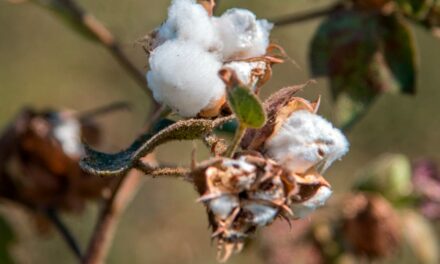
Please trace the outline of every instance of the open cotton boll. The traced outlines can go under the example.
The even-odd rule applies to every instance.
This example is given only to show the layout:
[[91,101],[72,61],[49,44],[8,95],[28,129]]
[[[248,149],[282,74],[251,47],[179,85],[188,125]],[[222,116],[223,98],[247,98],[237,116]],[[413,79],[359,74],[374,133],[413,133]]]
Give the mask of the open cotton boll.
[[219,41],[218,34],[212,22],[211,18],[201,4],[197,4],[195,0],[174,0],[168,11],[168,18],[164,24],[159,28],[158,35],[161,42],[163,42],[167,40],[178,39],[189,41],[196,43],[207,49],[219,49]]
[[244,206],[244,209],[252,214],[252,222],[257,225],[261,226],[265,226],[272,222],[276,216],[279,210],[273,207],[256,203],[249,203]]
[[332,191],[329,187],[323,186],[318,189],[318,190],[313,197],[312,197],[304,202],[296,204],[292,204],[291,208],[293,212],[295,217],[299,218],[303,218],[307,216],[318,208],[323,206],[325,203],[330,197],[332,193]]
[[319,164],[323,164],[323,170],[327,169],[335,160],[339,159],[348,152],[349,144],[347,140],[340,130],[333,127],[331,123],[318,115],[302,110],[293,113],[273,136],[267,141],[265,146],[267,151],[270,156],[281,163],[287,168],[297,173],[303,173],[311,167]]
[[257,20],[255,14],[248,10],[235,8],[227,11],[220,18],[214,18],[214,23],[216,24],[223,46],[222,52],[224,60],[233,59],[242,59],[264,55],[269,44],[269,37],[270,31],[274,25],[266,20]]
[[243,61],[232,61],[234,62],[226,63],[223,68],[228,68],[233,70],[236,74],[239,80],[244,84],[250,87],[255,87],[255,86],[258,81],[258,79],[256,75],[255,77],[255,72],[259,72],[264,73],[266,69],[266,62],[262,61],[249,62]]
[[218,61],[214,55],[204,50],[198,45],[189,42],[178,40],[174,40],[166,42],[154,50],[149,58],[150,70],[147,74],[147,78],[148,84],[153,93],[154,98],[158,101],[164,103],[184,117],[192,117],[197,115],[201,110],[220,99],[224,96],[225,90],[224,84],[218,76],[218,72],[222,66],[222,63]]
[[209,207],[214,214],[222,219],[226,219],[231,213],[233,209],[239,206],[239,201],[237,197],[233,195],[226,194],[221,196],[217,198],[215,198],[209,201]]

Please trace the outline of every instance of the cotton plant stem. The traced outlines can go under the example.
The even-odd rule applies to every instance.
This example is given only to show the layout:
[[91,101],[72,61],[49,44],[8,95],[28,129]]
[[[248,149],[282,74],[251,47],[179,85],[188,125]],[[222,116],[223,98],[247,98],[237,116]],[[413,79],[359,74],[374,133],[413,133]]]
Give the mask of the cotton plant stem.
[[131,170],[129,173],[121,177],[110,198],[106,201],[100,215],[85,255],[82,262],[84,264],[100,264],[104,263],[112,243],[116,228],[120,218],[125,209],[137,192],[139,188],[142,177],[142,173],[136,170]]
[[65,224],[61,219],[55,209],[49,209],[45,211],[46,215],[52,223],[56,228],[75,256],[80,260],[82,259],[82,253],[80,248],[75,238],[68,227]]
[[[74,0],[51,0],[58,4],[68,11],[74,21],[74,23],[83,28],[95,37],[110,53],[118,63],[132,78],[139,86],[152,100],[150,115],[153,115],[159,107],[159,104],[152,99],[153,98],[151,92],[148,87],[144,73],[138,69],[123,50],[120,43],[115,37],[104,25],[104,24],[97,19],[91,14],[85,10]],[[45,5],[40,3],[36,0],[33,0],[34,3],[44,6]],[[11,2],[18,2],[9,0]]]
[[295,14],[289,15],[283,17],[277,18],[271,20],[274,24],[274,25],[278,27],[290,25],[298,23],[304,22],[325,16],[330,14],[341,8],[343,5],[340,3],[339,3],[326,7],[310,11],[302,13]]
[[154,178],[158,177],[167,176],[182,178],[186,178],[186,174],[190,173],[190,169],[186,168],[178,167],[166,167],[154,168],[145,163],[141,161],[135,166],[135,167],[146,175],[150,176]]
[[131,104],[127,102],[123,101],[116,101],[118,102],[113,102],[109,104],[88,110],[82,111],[76,113],[76,117],[82,122],[86,122],[91,120],[97,117],[111,113],[122,110],[130,110],[131,108]]
[[234,138],[231,144],[227,150],[226,153],[226,157],[228,157],[232,158],[236,151],[245,133],[246,129],[246,127],[240,124],[234,136]]

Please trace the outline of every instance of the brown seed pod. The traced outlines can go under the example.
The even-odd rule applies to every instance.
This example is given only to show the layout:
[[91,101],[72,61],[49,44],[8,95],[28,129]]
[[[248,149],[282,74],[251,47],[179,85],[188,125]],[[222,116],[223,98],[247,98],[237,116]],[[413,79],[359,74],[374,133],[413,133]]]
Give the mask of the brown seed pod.
[[379,195],[368,194],[364,193],[360,193],[354,195],[347,200],[343,209],[343,233],[345,238],[355,252],[361,256],[367,256],[370,258],[381,258],[392,255],[396,250],[400,244],[402,238],[399,217],[392,207],[389,202]]
[[[83,131],[87,131],[95,140],[99,139],[99,129],[88,119],[87,124],[83,124],[70,112],[38,112],[28,109],[21,112],[18,116],[4,132],[0,140],[1,144],[0,157],[0,197],[4,198],[34,210],[58,209],[71,212],[79,212],[84,208],[86,200],[103,197],[105,190],[109,188],[112,181],[84,173],[78,165],[81,153],[75,152],[83,150],[80,139]],[[69,126],[69,122],[73,122],[73,128]],[[70,136],[77,137],[76,139],[69,138]]]
[[273,161],[256,156],[246,155],[239,155],[237,159],[217,158],[208,161],[196,167],[191,174],[197,189],[201,196],[198,200],[204,203],[207,209],[210,223],[213,229],[213,238],[217,238],[219,249],[219,260],[224,261],[233,254],[240,251],[247,237],[253,233],[258,226],[266,226],[278,217],[286,217],[292,214],[289,208],[290,200],[288,199],[289,195],[295,195],[296,183],[289,173]]

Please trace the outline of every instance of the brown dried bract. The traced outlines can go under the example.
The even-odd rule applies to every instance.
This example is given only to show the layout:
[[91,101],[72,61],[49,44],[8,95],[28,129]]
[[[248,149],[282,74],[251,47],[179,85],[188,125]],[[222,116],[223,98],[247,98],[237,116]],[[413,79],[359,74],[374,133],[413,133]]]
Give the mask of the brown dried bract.
[[289,206],[291,200],[290,197],[296,194],[296,183],[289,173],[273,161],[256,156],[246,155],[239,155],[238,159],[219,158],[213,159],[200,165],[192,171],[192,176],[196,187],[201,196],[198,201],[204,202],[207,208],[210,224],[213,229],[213,238],[217,238],[219,249],[219,261],[225,261],[234,253],[239,252],[243,246],[245,239],[255,231],[258,226],[264,226],[269,224],[278,217],[293,216]]

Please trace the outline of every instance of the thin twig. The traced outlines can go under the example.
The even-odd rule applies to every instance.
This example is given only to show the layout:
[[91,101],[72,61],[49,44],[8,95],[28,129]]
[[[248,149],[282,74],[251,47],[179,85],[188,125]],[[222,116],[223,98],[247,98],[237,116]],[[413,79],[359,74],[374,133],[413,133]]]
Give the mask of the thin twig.
[[127,102],[123,101],[116,101],[118,102],[113,102],[109,104],[101,106],[88,110],[83,111],[76,113],[76,117],[82,122],[86,122],[95,118],[99,116],[114,112],[114,111],[125,110],[130,110],[131,108],[131,104]]
[[183,178],[187,177],[186,176],[190,171],[191,170],[187,168],[177,167],[165,167],[155,168],[148,165],[141,161],[137,163],[136,168],[144,173],[149,176],[152,176],[153,178],[161,176],[173,176]]
[[[125,53],[121,47],[121,45],[111,32],[105,27],[103,23],[98,20],[92,15],[86,11],[74,0],[53,0],[57,3],[49,3],[49,5],[60,5],[69,12],[69,14],[75,23],[94,36],[111,54],[119,64],[143,90],[152,100],[150,115],[153,115],[159,107],[159,105],[153,98],[150,89],[148,88],[145,76],[143,72],[139,70],[129,58],[129,56]],[[34,2],[38,4],[43,5],[37,1]]]
[[61,219],[55,209],[48,209],[44,211],[46,215],[49,219],[54,225],[64,239],[64,240],[77,258],[80,260],[82,259],[82,253],[80,248],[76,240],[71,232]]
[[121,215],[126,207],[132,199],[137,191],[142,175],[143,174],[136,170],[131,170],[129,173],[121,177],[110,198],[106,202],[102,210],[95,228],[85,256],[82,263],[87,264],[98,264],[105,263],[105,259],[112,243],[115,231]]
[[280,18],[276,18],[271,20],[274,24],[274,25],[278,27],[283,26],[304,22],[325,16],[330,14],[343,7],[342,3],[338,3],[331,6],[326,7],[315,10],[297,14],[288,15]]
[[133,78],[147,94],[151,96],[151,92],[148,88],[146,84],[146,80],[143,73],[137,69],[137,68],[130,60],[126,54],[122,51],[121,46],[112,33],[98,20],[94,16],[87,12],[81,7],[73,0],[57,0],[66,8],[70,11],[73,17],[77,22],[83,26],[99,40],[101,44],[108,48],[108,49],[120,64]]

